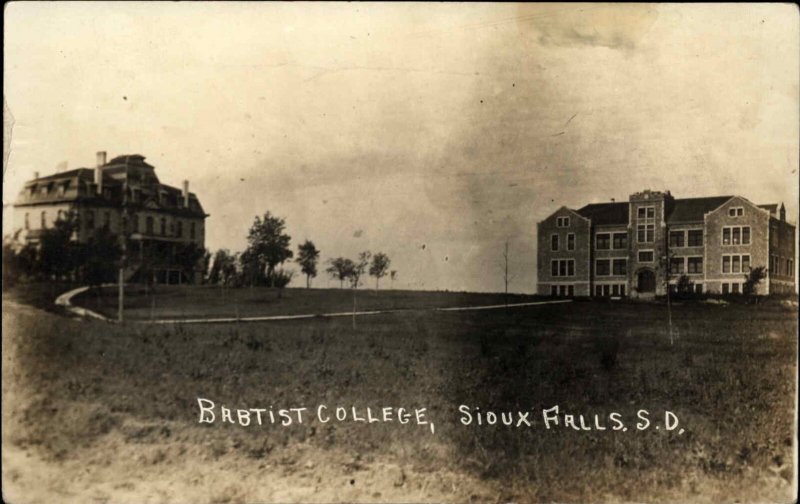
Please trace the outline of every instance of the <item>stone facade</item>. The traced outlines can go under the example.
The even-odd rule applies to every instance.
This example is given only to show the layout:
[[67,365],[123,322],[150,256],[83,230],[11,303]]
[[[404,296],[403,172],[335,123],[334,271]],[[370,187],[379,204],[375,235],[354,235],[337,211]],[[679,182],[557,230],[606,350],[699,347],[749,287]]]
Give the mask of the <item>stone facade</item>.
[[[751,268],[767,267],[767,276],[756,289],[759,294],[795,292],[795,226],[786,221],[784,205],[756,205],[741,196],[719,196],[703,198],[676,199],[668,192],[646,190],[631,195],[627,203],[589,204],[575,211],[564,206],[538,224],[537,292],[544,295],[612,297],[616,296],[653,297],[675,289],[682,277],[687,277],[692,291],[728,294],[740,293]],[[562,261],[569,261],[566,272],[573,275],[562,276]],[[574,234],[574,247],[568,247],[569,234]]]
[[537,291],[541,295],[589,296],[590,274],[591,232],[590,221],[570,209],[563,207],[537,225],[538,248],[537,271],[539,281]]

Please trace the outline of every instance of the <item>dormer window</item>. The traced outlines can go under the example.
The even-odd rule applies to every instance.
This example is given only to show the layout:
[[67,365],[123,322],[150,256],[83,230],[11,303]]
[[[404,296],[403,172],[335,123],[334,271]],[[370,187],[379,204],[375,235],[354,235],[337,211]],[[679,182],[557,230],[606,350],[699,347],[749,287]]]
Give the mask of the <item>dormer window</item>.
[[48,187],[46,186],[42,186],[40,189],[40,195],[47,195],[48,191]]

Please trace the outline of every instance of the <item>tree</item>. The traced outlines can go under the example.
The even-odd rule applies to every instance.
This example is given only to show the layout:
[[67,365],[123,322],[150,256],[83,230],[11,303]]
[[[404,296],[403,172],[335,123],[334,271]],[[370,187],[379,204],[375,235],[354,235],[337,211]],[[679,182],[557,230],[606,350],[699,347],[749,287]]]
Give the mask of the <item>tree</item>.
[[255,285],[262,285],[266,284],[266,278],[263,264],[260,260],[256,252],[250,248],[238,255],[238,262],[240,267],[241,277],[240,283],[252,287]]
[[285,261],[293,257],[293,253],[289,248],[291,237],[285,233],[285,219],[273,216],[268,210],[261,219],[258,215],[248,233],[248,248],[245,252],[250,265],[257,264],[260,271],[266,270],[266,279],[274,288],[275,284],[275,270],[278,265],[282,265]]
[[91,287],[99,287],[102,283],[114,281],[116,272],[119,265],[117,263],[121,256],[121,249],[116,236],[107,228],[103,227],[96,230],[82,248],[82,257],[84,264],[84,275],[85,279]]
[[381,252],[377,252],[372,258],[371,264],[369,268],[369,275],[376,277],[376,292],[379,287],[379,280],[386,275],[391,262],[388,256]]
[[352,289],[357,289],[360,284],[361,286],[360,280],[366,271],[370,261],[371,253],[368,251],[363,251],[358,256],[358,260],[352,263],[354,264],[349,276]]
[[397,275],[397,270],[392,270],[390,273],[390,277],[391,287],[389,288],[393,288],[393,284],[396,279]]
[[220,249],[215,252],[208,278],[209,283],[216,285],[229,285],[233,280],[236,273],[236,258],[226,249]]
[[690,278],[685,273],[679,277],[677,281],[676,288],[677,294],[684,297],[688,296],[692,294],[694,285]]
[[77,228],[77,222],[74,213],[70,212],[56,220],[52,228],[44,229],[40,237],[40,244],[37,264],[39,272],[49,278],[60,279],[74,272],[79,265],[78,246],[72,239],[74,233]]
[[201,281],[203,284],[207,283],[211,262],[212,255],[210,250],[204,249],[203,256],[201,262]]
[[753,296],[757,294],[758,286],[766,276],[766,268],[763,266],[754,267],[756,268],[751,267],[749,272],[743,285],[743,294],[749,296]]
[[191,281],[195,281],[194,276],[202,260],[207,252],[204,247],[199,246],[195,243],[191,242],[190,243],[176,244],[175,247],[175,261],[184,271],[191,272]]
[[302,273],[306,275],[307,281],[307,288],[310,288],[311,284],[311,278],[317,277],[317,263],[320,253],[320,252],[310,240],[307,240],[298,246],[298,256],[296,260],[301,266]]
[[340,288],[343,288],[344,281],[350,277],[355,267],[355,265],[352,260],[341,257],[336,258],[328,260],[329,267],[325,270],[331,277],[340,281]]

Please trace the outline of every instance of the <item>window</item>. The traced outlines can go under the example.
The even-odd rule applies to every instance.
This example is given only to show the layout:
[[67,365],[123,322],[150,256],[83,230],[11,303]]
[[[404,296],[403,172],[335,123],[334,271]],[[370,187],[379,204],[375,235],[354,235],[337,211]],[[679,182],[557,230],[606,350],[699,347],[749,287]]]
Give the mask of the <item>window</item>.
[[599,297],[602,296],[602,286],[600,285],[596,285],[595,288],[595,296]]
[[771,223],[770,228],[769,237],[770,245],[774,247],[778,247],[780,243],[780,237],[777,226]]
[[698,247],[703,245],[703,230],[688,230],[688,247]]
[[570,218],[568,217],[558,217],[557,220],[557,227],[562,228],[569,227],[570,223]]
[[61,184],[59,186],[58,192],[59,196],[64,196],[68,182],[67,183]]
[[749,271],[750,263],[750,256],[746,254],[742,255],[722,255],[722,273],[741,273]]
[[89,210],[86,214],[86,228],[90,230],[94,229],[95,225],[95,214],[93,210]]
[[703,273],[703,257],[689,257],[687,261],[688,264],[687,271],[690,274],[698,274]]
[[742,216],[743,214],[743,207],[733,207],[729,208],[729,216],[731,217],[735,217]]
[[24,228],[25,230],[29,230],[30,228],[29,217],[29,213],[25,213],[24,216]]
[[196,233],[195,223],[193,221],[190,225],[190,237],[191,239],[195,239]]
[[562,259],[558,260],[551,260],[551,275],[555,277],[574,276],[574,259]]
[[613,267],[612,269],[613,275],[627,275],[627,259],[613,259]]
[[654,219],[655,213],[655,207],[649,206],[651,207],[639,207],[637,215],[639,219],[643,219],[647,220]]
[[166,222],[166,218],[163,218],[163,216],[160,220],[160,231],[162,236],[166,236],[167,226]]
[[595,272],[597,276],[610,276],[610,260],[605,259],[603,260],[596,260],[596,267]]
[[794,266],[793,261],[792,259],[788,259],[787,262],[787,273],[789,276],[793,276],[794,274]]
[[702,294],[703,290],[703,288],[702,284],[695,284],[694,287],[695,293],[700,294]]
[[640,262],[654,262],[654,251],[639,251],[638,256],[639,263]]
[[680,257],[681,258],[670,258],[670,273],[675,274],[679,274],[679,275],[684,273],[684,262],[685,264],[684,258]]
[[551,296],[556,297],[558,293],[558,287],[555,285],[551,285]]
[[40,219],[41,229],[46,229],[47,225],[46,215],[46,211],[42,211],[41,214]]
[[154,218],[151,216],[147,216],[146,219],[146,234],[151,235],[155,234],[154,233]]
[[183,226],[182,221],[178,221],[177,224],[177,230],[176,234],[178,238],[183,237]]
[[620,296],[624,297],[626,294],[626,286],[623,284],[621,284],[620,287]]
[[729,294],[730,293],[729,284],[727,283],[722,283],[722,294],[725,295]]
[[732,293],[737,294],[740,292],[740,288],[739,290],[740,284],[738,283],[731,283]]
[[654,242],[654,231],[655,227],[654,224],[639,224],[637,227],[637,242],[642,243],[650,243]]
[[573,297],[574,295],[574,286],[572,285],[568,285],[567,288],[567,293],[568,297]]
[[685,247],[685,231],[671,231],[669,235],[669,247]]
[[727,226],[723,227],[722,238],[722,245],[750,245],[750,226]]
[[596,234],[596,248],[599,250],[606,250],[610,248],[610,234],[606,233],[601,234]]
[[627,233],[613,233],[613,249],[627,249]]
[[551,237],[551,250],[554,251],[558,251],[559,247],[559,235],[555,234],[554,233]]

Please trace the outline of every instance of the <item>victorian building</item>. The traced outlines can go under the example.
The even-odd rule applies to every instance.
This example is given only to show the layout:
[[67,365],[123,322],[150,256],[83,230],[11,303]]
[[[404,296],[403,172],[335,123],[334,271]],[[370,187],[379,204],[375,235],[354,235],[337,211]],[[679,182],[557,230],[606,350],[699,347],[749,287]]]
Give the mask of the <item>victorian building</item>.
[[71,216],[75,219],[76,227],[73,239],[84,244],[100,228],[106,228],[119,238],[121,244],[125,246],[127,260],[126,277],[134,280],[142,274],[146,263],[147,274],[162,283],[192,282],[196,272],[179,265],[174,256],[187,246],[204,247],[206,215],[195,193],[189,192],[189,181],[184,181],[181,189],[161,183],[153,166],[145,162],[145,157],[140,155],[125,155],[116,157],[107,162],[105,152],[97,152],[97,165],[93,168],[79,168],[42,177],[37,174],[26,183],[14,205],[14,226],[18,239],[23,243],[38,243],[40,236],[59,219]]

